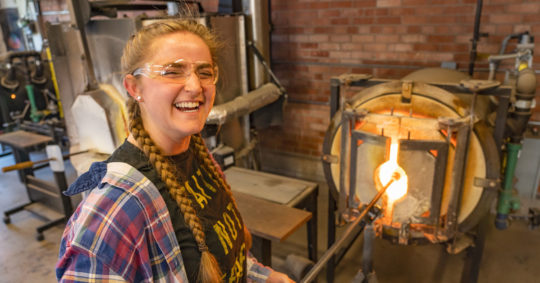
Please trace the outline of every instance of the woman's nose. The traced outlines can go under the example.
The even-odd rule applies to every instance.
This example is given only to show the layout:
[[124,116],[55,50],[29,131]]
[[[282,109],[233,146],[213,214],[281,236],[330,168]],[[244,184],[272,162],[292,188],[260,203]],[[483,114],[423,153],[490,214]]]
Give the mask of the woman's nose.
[[195,72],[191,72],[188,77],[187,77],[185,82],[184,89],[190,91],[201,91],[202,89],[200,81],[196,73]]

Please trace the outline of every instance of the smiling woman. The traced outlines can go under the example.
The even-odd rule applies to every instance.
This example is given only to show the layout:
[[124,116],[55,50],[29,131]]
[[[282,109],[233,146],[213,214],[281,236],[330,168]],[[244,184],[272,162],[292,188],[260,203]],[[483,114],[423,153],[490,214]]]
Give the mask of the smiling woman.
[[122,59],[122,67],[125,74],[124,86],[131,97],[128,101],[130,136],[106,161],[93,164],[89,171],[72,184],[66,193],[73,194],[89,190],[89,194],[70,219],[63,236],[57,268],[57,278],[62,281],[86,281],[90,278],[136,282],[225,282],[291,282],[287,276],[260,265],[247,252],[250,247],[250,236],[238,211],[229,186],[225,181],[222,172],[208,151],[200,134],[214,102],[218,72],[216,60],[218,45],[212,33],[205,27],[194,21],[163,21],[145,27],[128,41]]

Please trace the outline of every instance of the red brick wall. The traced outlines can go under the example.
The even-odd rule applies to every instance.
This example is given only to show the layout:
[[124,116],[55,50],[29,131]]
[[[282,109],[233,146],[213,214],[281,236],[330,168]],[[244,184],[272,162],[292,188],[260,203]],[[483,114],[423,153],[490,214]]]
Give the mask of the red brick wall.
[[[399,78],[421,67],[439,66],[444,61],[456,62],[459,69],[467,70],[474,23],[476,0],[366,0],[344,1],[302,0],[275,1],[271,2],[273,29],[272,37],[272,67],[288,91],[290,100],[285,111],[285,126],[262,131],[260,140],[264,148],[320,156],[325,132],[330,120],[328,103],[330,96],[329,78],[346,72],[368,73],[381,78]],[[540,1],[504,0],[484,0],[480,31],[489,33],[489,37],[481,39],[478,44],[479,61],[476,65],[476,78],[487,78],[488,73],[480,70],[487,68],[486,55],[498,53],[502,41],[508,34],[527,31],[538,37],[534,55],[535,69],[540,71]],[[507,49],[508,53],[516,46],[513,42]],[[540,110],[534,116],[534,120],[540,120]],[[540,86],[540,76],[536,77]]]

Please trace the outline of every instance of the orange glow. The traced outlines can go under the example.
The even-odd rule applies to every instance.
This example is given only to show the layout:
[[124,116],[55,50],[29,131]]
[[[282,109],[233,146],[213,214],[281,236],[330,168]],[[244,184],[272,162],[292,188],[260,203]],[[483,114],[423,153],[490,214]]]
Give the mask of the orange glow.
[[397,162],[397,158],[399,147],[397,142],[392,142],[390,148],[390,156],[389,160],[379,166],[379,179],[383,187],[390,181],[394,172],[399,173],[399,178],[393,182],[390,186],[386,191],[386,195],[388,196],[388,204],[390,205],[397,200],[403,197],[407,193],[408,183],[408,178],[404,170],[399,166]]
[[11,99],[15,99],[16,97],[16,95],[12,93],[10,96]]

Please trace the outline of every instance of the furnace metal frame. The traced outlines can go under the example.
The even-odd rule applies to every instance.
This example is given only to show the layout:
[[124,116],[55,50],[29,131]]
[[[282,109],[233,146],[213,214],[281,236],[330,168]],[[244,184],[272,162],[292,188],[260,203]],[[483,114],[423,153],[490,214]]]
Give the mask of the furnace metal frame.
[[[346,74],[331,79],[330,115],[331,121],[340,108],[343,108],[341,124],[342,128],[341,155],[348,146],[348,140],[350,140],[351,160],[356,160],[357,150],[356,145],[359,140],[374,140],[380,143],[387,143],[387,138],[369,133],[350,129],[350,122],[363,117],[366,113],[359,113],[354,110],[347,109],[347,104],[341,101],[342,86],[369,87],[393,81],[394,80],[373,79],[367,75]],[[504,86],[475,91],[458,84],[445,84],[435,83],[431,85],[453,93],[463,93],[473,95],[487,95],[496,96],[499,100],[497,108],[493,137],[500,157],[509,103],[513,88]],[[469,254],[465,262],[461,282],[476,282],[483,250],[487,225],[487,218],[485,215],[476,226],[474,244],[466,250]],[[443,142],[429,141],[402,140],[400,146],[410,150],[424,150],[435,149],[441,151],[440,158],[436,158],[435,177],[445,173],[448,144]],[[328,218],[328,249],[336,242],[336,212],[340,206],[344,206],[343,197],[339,197],[343,190],[338,190],[333,183],[329,181]],[[354,238],[336,250],[327,263],[327,282],[333,282],[334,278],[335,268],[364,229],[367,222],[362,220],[361,224],[353,230]],[[434,178],[433,182],[432,207],[430,217],[422,220],[428,224],[438,226],[441,200],[441,193],[444,185],[439,178]],[[446,235],[451,238],[457,227],[457,213],[459,209],[459,198],[461,194],[461,188],[457,188],[458,193],[454,192],[449,205],[447,215],[452,216],[445,221],[448,226]],[[456,147],[454,170],[461,168],[453,177],[454,181],[460,184],[463,177],[467,151],[467,146]],[[468,144],[470,126],[466,123],[457,129],[457,144]],[[323,167],[327,180],[331,180],[332,174],[328,164],[338,161],[334,157],[325,152],[322,159],[327,164]],[[356,162],[350,162],[349,195],[355,195],[355,182]],[[498,187],[498,181],[494,184],[492,179],[476,179],[475,184],[494,192]],[[345,170],[340,170],[341,187],[345,180]],[[353,198],[349,197],[349,207],[357,207]],[[326,139],[323,148],[330,148],[332,141]],[[340,158],[341,169],[345,163],[347,158]]]

